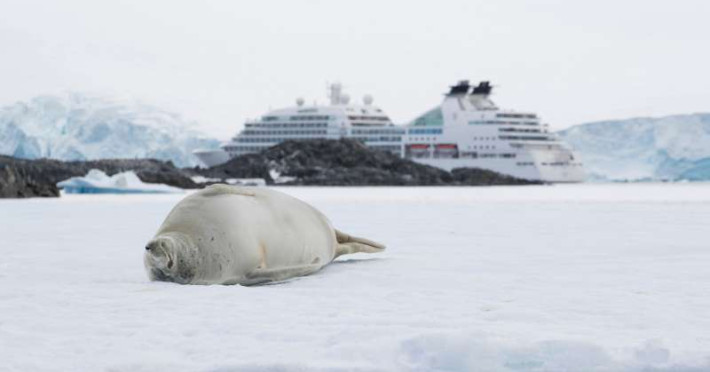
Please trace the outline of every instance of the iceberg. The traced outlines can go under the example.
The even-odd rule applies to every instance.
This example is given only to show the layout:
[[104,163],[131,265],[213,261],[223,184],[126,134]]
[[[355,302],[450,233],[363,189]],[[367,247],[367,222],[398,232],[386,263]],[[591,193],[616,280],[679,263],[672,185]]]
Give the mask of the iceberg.
[[179,193],[184,191],[182,189],[162,184],[143,183],[133,171],[118,173],[112,176],[108,176],[103,171],[96,169],[91,169],[85,177],[73,177],[57,183],[57,187],[64,190],[65,193],[78,194],[118,194],[141,193]]

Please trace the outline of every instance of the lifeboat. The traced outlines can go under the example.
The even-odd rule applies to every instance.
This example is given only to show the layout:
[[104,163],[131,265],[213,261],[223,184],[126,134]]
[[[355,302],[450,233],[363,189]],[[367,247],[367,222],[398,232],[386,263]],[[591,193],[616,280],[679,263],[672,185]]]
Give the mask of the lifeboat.
[[458,157],[458,146],[455,144],[436,144],[435,147],[434,158],[454,158]]
[[427,150],[429,149],[429,145],[427,144],[412,144],[408,146],[412,150]]

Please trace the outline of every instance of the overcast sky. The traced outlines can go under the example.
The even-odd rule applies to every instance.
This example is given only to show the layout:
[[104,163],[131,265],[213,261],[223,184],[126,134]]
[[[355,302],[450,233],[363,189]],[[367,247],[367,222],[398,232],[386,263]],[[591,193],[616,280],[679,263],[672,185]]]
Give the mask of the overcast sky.
[[297,97],[325,102],[325,86],[327,81],[341,81],[356,102],[367,93],[399,124],[439,103],[448,86],[460,79],[493,81],[495,98],[500,107],[536,111],[555,129],[593,120],[710,111],[710,0],[585,0],[389,1],[381,0],[319,1],[148,1],[66,1],[0,0],[0,104],[8,104],[42,94],[72,91],[131,96],[198,121],[205,132],[223,138],[233,135],[247,118],[258,117],[268,109],[292,105]]

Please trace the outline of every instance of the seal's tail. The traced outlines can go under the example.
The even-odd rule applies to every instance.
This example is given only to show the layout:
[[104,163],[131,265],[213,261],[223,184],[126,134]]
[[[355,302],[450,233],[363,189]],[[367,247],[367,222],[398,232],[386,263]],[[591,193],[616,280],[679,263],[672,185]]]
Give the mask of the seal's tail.
[[361,252],[366,253],[377,253],[384,250],[385,246],[381,244],[364,238],[354,237],[335,229],[336,237],[338,244],[335,257],[347,254],[357,253]]

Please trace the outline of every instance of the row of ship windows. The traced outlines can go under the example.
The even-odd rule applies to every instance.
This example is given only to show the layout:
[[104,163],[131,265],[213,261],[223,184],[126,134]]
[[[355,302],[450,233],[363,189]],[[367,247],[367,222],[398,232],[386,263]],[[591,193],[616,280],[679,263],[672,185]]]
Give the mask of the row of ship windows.
[[348,116],[348,119],[352,121],[356,120],[360,120],[379,121],[383,121],[388,122],[389,118],[385,116],[384,117],[372,116]]
[[371,135],[385,134],[388,135],[404,135],[403,131],[395,129],[353,129],[351,133],[355,135],[356,134]]
[[[297,116],[290,116],[288,120],[295,121],[302,121],[323,120],[329,120],[331,116],[325,115],[299,115]],[[267,122],[280,120],[280,116],[264,116],[261,121]]]
[[515,158],[517,155],[514,153],[488,153],[466,152],[461,152],[460,157],[465,158]]
[[[429,141],[436,140],[436,138],[432,137],[412,137],[414,138],[410,138],[410,140],[415,141]],[[491,141],[496,140],[496,137],[473,137],[472,139],[475,141]]]
[[[541,165],[544,166],[580,166],[583,164],[579,163],[561,162],[551,162],[553,163],[542,162]],[[521,166],[533,166],[536,164],[533,162],[517,162],[516,165]]]
[[[242,153],[247,152],[255,152],[263,150],[271,146],[226,146],[224,150],[231,152],[238,152]],[[401,146],[397,145],[369,145],[374,149],[384,151],[394,152],[399,154],[401,150]]]
[[516,122],[508,121],[488,120],[476,120],[467,122],[471,125],[526,125],[537,125],[540,123],[536,122]]
[[[275,137],[277,138],[271,137],[241,137],[235,138],[236,142],[249,143],[269,143],[280,142],[288,140],[305,139],[301,137],[293,136],[295,137]],[[323,136],[319,136],[317,137],[308,137],[307,139],[315,138],[319,139],[326,138]]]
[[352,139],[368,142],[401,142],[402,138],[400,137],[393,137],[387,136],[375,137],[357,136],[353,136]]
[[551,138],[547,136],[499,136],[499,139],[504,140],[513,140],[532,141],[547,141],[551,140]]
[[535,119],[537,115],[531,114],[519,114],[503,113],[499,113],[495,115],[497,116],[495,117],[504,118],[516,118]]
[[[465,147],[468,149],[481,150],[487,150],[496,149],[496,146],[486,145],[482,145],[480,146],[469,146]],[[430,146],[433,146],[431,145],[427,144]]]
[[443,130],[440,128],[418,128],[414,129],[409,129],[409,133],[410,135],[415,134],[421,135],[434,134],[442,134]]
[[541,130],[537,129],[528,129],[508,128],[498,128],[499,133],[500,132],[509,132],[528,133],[541,133]]
[[[293,121],[314,120],[326,120],[330,119],[330,116],[326,115],[299,115],[297,116],[289,116],[289,120]],[[281,116],[263,116],[260,121],[276,121],[281,120]]]
[[427,151],[413,151],[408,153],[406,157],[419,158],[469,158],[473,159],[482,158],[515,158],[517,155],[513,153],[490,153],[468,152],[464,152],[456,153],[454,149],[453,151],[436,151],[432,154]]
[[[327,135],[327,130],[295,130],[283,131],[275,130],[269,131],[249,130],[245,130],[244,135],[281,135],[294,136],[289,138],[280,138],[240,137],[236,138],[236,142],[270,142],[281,141],[289,139],[298,139],[305,135],[312,136],[317,135]],[[367,134],[371,135],[376,133],[368,132],[360,133],[360,131],[353,131],[353,139],[368,141],[384,141],[388,142],[397,141],[401,141],[403,137],[395,136],[382,136],[378,137],[358,136],[356,134]],[[504,140],[540,141],[547,141],[551,140],[548,136],[531,136],[527,137],[513,136],[499,136],[499,139]],[[494,140],[496,137],[474,137],[473,140]],[[425,141],[432,140],[432,138],[418,138],[414,137],[412,141]],[[379,134],[392,134],[384,132]]]
[[286,131],[280,130],[244,130],[242,134],[249,135],[314,135],[327,134],[327,130],[290,130]]
[[540,163],[544,166],[581,166],[581,163],[560,162],[553,162],[549,163],[543,162],[544,163]]
[[244,126],[248,128],[252,127],[275,128],[303,128],[322,127],[326,127],[329,125],[326,123],[321,123],[323,122],[319,123],[248,123]]
[[298,116],[291,116],[290,115],[289,120],[294,121],[304,121],[323,120],[329,120],[331,116],[325,115],[318,115],[306,116],[300,115]]
[[[351,126],[354,127],[383,127],[383,123],[377,123],[357,122],[351,122]],[[394,128],[392,128],[398,130],[404,133],[405,131],[404,129]],[[392,124],[388,124],[387,127],[391,127],[394,125]]]
[[[410,138],[410,140],[415,141],[431,141],[436,139],[433,137],[412,137],[414,138]],[[496,137],[473,137],[472,139],[475,141],[491,141],[496,140]]]

